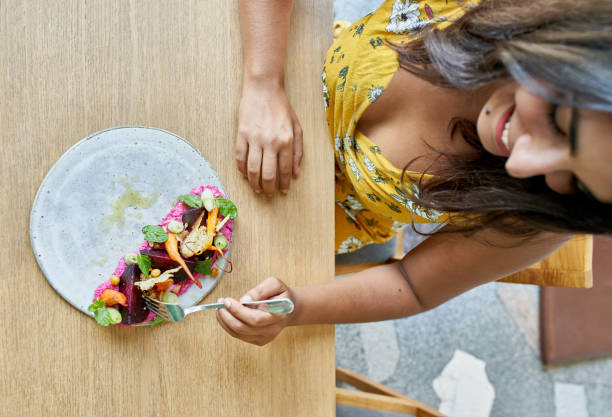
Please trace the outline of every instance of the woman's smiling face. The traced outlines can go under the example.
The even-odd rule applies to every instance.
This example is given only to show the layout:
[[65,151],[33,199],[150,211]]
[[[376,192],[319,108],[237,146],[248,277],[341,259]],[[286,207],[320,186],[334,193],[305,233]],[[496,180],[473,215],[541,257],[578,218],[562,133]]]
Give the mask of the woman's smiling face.
[[504,84],[493,92],[481,110],[477,122],[477,131],[483,145],[488,152],[496,155],[507,156],[506,169],[511,176],[522,178],[543,175],[550,188],[559,193],[575,193],[575,179],[581,188],[585,188],[601,202],[612,203],[612,113],[585,109],[574,109],[570,107],[558,106],[530,92],[519,84],[512,82]]

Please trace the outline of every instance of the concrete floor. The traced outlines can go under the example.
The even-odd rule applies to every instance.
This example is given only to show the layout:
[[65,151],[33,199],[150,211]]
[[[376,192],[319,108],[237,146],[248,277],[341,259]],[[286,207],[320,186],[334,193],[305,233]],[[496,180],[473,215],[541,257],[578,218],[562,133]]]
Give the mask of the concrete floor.
[[[543,367],[540,360],[539,343],[539,288],[535,286],[497,283],[491,283],[474,289],[429,312],[400,320],[372,323],[336,326],[336,365],[356,371],[433,407],[440,408],[442,400],[433,387],[455,355],[460,355],[453,382],[461,388],[454,403],[445,405],[456,412],[448,416],[485,417],[589,417],[612,416],[612,358],[604,358],[551,368]],[[371,261],[388,258],[394,248],[392,244],[380,247],[367,247],[353,254],[336,257],[339,264],[353,263],[365,259]],[[480,404],[486,409],[478,414],[463,414],[461,410]],[[406,232],[404,237],[407,250],[417,243],[419,239]],[[338,416],[357,416],[355,412],[338,409]],[[484,372],[479,375],[474,371],[478,366],[474,362],[484,365]],[[492,387],[494,398],[488,398],[482,393]],[[377,414],[359,414],[372,417]]]
[[[444,408],[450,416],[481,417],[597,417],[612,416],[612,358],[605,358],[549,369],[542,367],[540,359],[538,317],[539,287],[524,285],[491,283],[472,290],[427,313],[404,319],[385,322],[336,326],[336,366],[354,370],[436,408]],[[336,20],[354,21],[377,7],[380,2],[369,0],[335,0],[334,16]],[[364,249],[350,256],[338,257],[337,263],[363,262],[378,258],[385,259],[393,249],[385,246]],[[338,408],[338,416],[372,416],[381,414]],[[418,239],[409,234],[405,236],[406,249],[418,243]]]

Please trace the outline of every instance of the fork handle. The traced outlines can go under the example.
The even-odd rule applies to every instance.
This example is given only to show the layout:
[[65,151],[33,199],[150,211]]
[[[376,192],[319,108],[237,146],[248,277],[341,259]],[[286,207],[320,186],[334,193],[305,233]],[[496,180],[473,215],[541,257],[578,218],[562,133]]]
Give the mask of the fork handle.
[[[276,314],[289,314],[293,312],[294,306],[293,302],[287,298],[277,299],[245,302],[240,303],[243,305],[248,306],[264,305],[268,312]],[[188,314],[192,312],[210,309],[216,309],[225,308],[224,303],[213,303],[211,304],[207,304],[190,307],[185,309],[185,314]]]

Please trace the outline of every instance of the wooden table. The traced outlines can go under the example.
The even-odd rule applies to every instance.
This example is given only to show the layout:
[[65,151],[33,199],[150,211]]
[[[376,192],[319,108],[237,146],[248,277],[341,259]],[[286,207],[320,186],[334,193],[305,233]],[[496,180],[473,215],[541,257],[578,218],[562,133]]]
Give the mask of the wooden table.
[[72,144],[96,131],[119,125],[154,126],[178,134],[199,148],[215,168],[240,210],[233,254],[235,273],[224,278],[209,297],[239,296],[269,275],[280,277],[293,286],[328,281],[333,275],[333,162],[322,106],[320,75],[325,51],[331,42],[332,0],[297,0],[294,10],[287,68],[288,93],[302,124],[305,141],[301,177],[292,186],[289,195],[271,200],[254,195],[235,167],[233,153],[241,75],[241,55],[236,1],[35,1],[5,0],[0,3],[0,117],[1,135],[0,164],[2,231],[0,266],[2,282],[0,357],[0,414],[8,416],[310,416],[334,415],[334,341],[332,325],[287,329],[273,344],[260,348],[232,339],[218,325],[213,314],[203,314],[176,325],[134,329],[103,328],[61,299],[46,281],[33,258],[28,235],[29,213],[36,191],[49,168]]

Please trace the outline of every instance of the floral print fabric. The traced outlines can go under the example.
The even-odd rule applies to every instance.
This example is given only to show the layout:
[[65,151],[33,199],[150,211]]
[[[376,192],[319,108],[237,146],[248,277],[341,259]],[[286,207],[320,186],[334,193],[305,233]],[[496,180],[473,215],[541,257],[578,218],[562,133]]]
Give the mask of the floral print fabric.
[[399,66],[396,53],[387,46],[387,42],[399,43],[406,39],[406,35],[430,23],[443,27],[463,12],[463,8],[454,0],[386,0],[378,9],[354,23],[335,22],[335,40],[327,54],[322,77],[324,102],[330,135],[333,142],[336,166],[335,179],[335,191],[336,253],[352,252],[369,243],[382,243],[393,237],[402,228],[413,221],[417,223],[444,222],[447,214],[422,208],[413,202],[408,195],[418,193],[417,183],[421,173],[406,172],[403,188],[400,182],[402,169],[394,166],[382,155],[380,149],[356,128],[358,121],[368,106],[381,96]]

